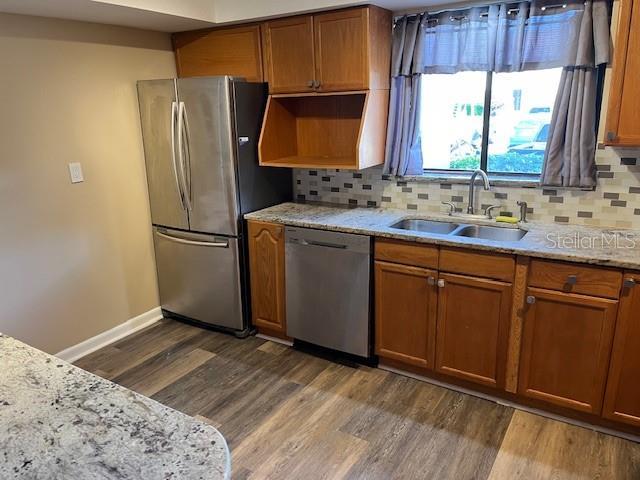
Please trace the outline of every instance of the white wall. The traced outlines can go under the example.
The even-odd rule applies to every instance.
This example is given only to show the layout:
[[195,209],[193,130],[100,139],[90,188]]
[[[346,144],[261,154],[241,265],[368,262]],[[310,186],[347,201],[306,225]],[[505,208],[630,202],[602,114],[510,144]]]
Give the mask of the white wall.
[[275,1],[253,0],[215,0],[215,23],[221,23],[250,21],[251,19],[290,15],[316,10],[336,8],[358,4],[370,3],[365,1],[343,0],[279,0]]
[[[50,352],[56,352],[111,328],[159,305],[158,299],[135,83],[138,79],[175,77],[174,59],[168,35],[119,27],[15,15],[0,14],[0,103],[2,110],[0,121],[0,331]],[[68,162],[82,162],[86,182],[73,185],[69,182]]]
[[215,0],[111,0],[90,0],[94,2],[121,6],[144,10],[171,15],[211,22],[215,21]]

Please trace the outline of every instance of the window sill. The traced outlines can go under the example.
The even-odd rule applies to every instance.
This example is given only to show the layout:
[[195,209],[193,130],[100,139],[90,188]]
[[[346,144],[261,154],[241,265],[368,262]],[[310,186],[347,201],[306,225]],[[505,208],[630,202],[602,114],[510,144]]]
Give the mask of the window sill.
[[[468,185],[470,180],[471,172],[442,172],[426,171],[421,175],[413,175],[400,177],[405,181],[432,183],[463,184]],[[519,176],[489,174],[489,178],[491,185],[500,186],[528,188],[541,188],[539,181],[539,175],[517,175]]]

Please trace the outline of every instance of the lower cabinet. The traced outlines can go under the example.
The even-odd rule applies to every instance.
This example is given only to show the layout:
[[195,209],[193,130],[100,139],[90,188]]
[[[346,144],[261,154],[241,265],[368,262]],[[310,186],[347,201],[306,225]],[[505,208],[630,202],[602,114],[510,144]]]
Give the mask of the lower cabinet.
[[440,273],[436,270],[376,260],[375,269],[376,352],[380,357],[423,368],[495,388],[504,388],[512,289],[511,283],[464,275]]
[[285,260],[284,226],[262,222],[248,221],[248,229],[252,322],[262,333],[280,336],[285,336],[286,332],[285,313]]
[[603,416],[609,419],[640,427],[640,275],[626,275],[625,280],[625,285],[623,289],[615,335],[614,344],[603,410]]
[[376,352],[380,356],[417,366],[432,369],[434,364],[437,295],[436,284],[437,272],[421,268],[375,261],[375,274]]
[[492,387],[503,388],[505,381],[505,370],[508,341],[512,285],[509,283],[474,277],[441,273],[438,282],[439,289],[438,302],[436,354],[436,368],[438,372]]
[[614,300],[533,288],[529,287],[522,340],[518,391],[521,395],[592,414],[600,414],[607,375],[617,311],[618,301]]

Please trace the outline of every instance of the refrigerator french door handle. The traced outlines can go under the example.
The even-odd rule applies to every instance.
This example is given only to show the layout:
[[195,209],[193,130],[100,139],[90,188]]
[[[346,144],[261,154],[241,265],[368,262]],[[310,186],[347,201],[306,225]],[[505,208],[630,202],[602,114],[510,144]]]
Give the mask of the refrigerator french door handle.
[[172,166],[178,194],[180,198],[182,209],[186,211],[186,207],[184,199],[184,194],[181,183],[178,176],[178,170],[176,160],[176,123],[178,111],[178,106],[177,102],[173,101],[171,105],[171,148]]
[[179,102],[178,107],[178,148],[180,167],[185,203],[188,211],[192,211],[191,196],[190,160],[189,141],[189,133],[186,112],[186,108],[184,102]]
[[155,231],[156,235],[164,239],[177,243],[194,246],[212,247],[219,248],[229,248],[229,241],[221,242],[211,242],[191,240],[186,239],[172,236],[159,231]]

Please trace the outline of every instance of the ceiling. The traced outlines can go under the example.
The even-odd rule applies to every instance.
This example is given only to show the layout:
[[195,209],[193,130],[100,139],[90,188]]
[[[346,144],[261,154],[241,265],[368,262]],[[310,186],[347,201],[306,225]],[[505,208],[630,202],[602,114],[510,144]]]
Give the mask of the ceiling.
[[237,23],[298,13],[303,13],[368,3],[372,3],[396,12],[408,11],[452,3],[445,0],[373,0],[367,1],[347,0],[150,0],[0,0],[0,12],[58,18],[116,25],[168,32],[182,31],[208,27],[222,24]]

